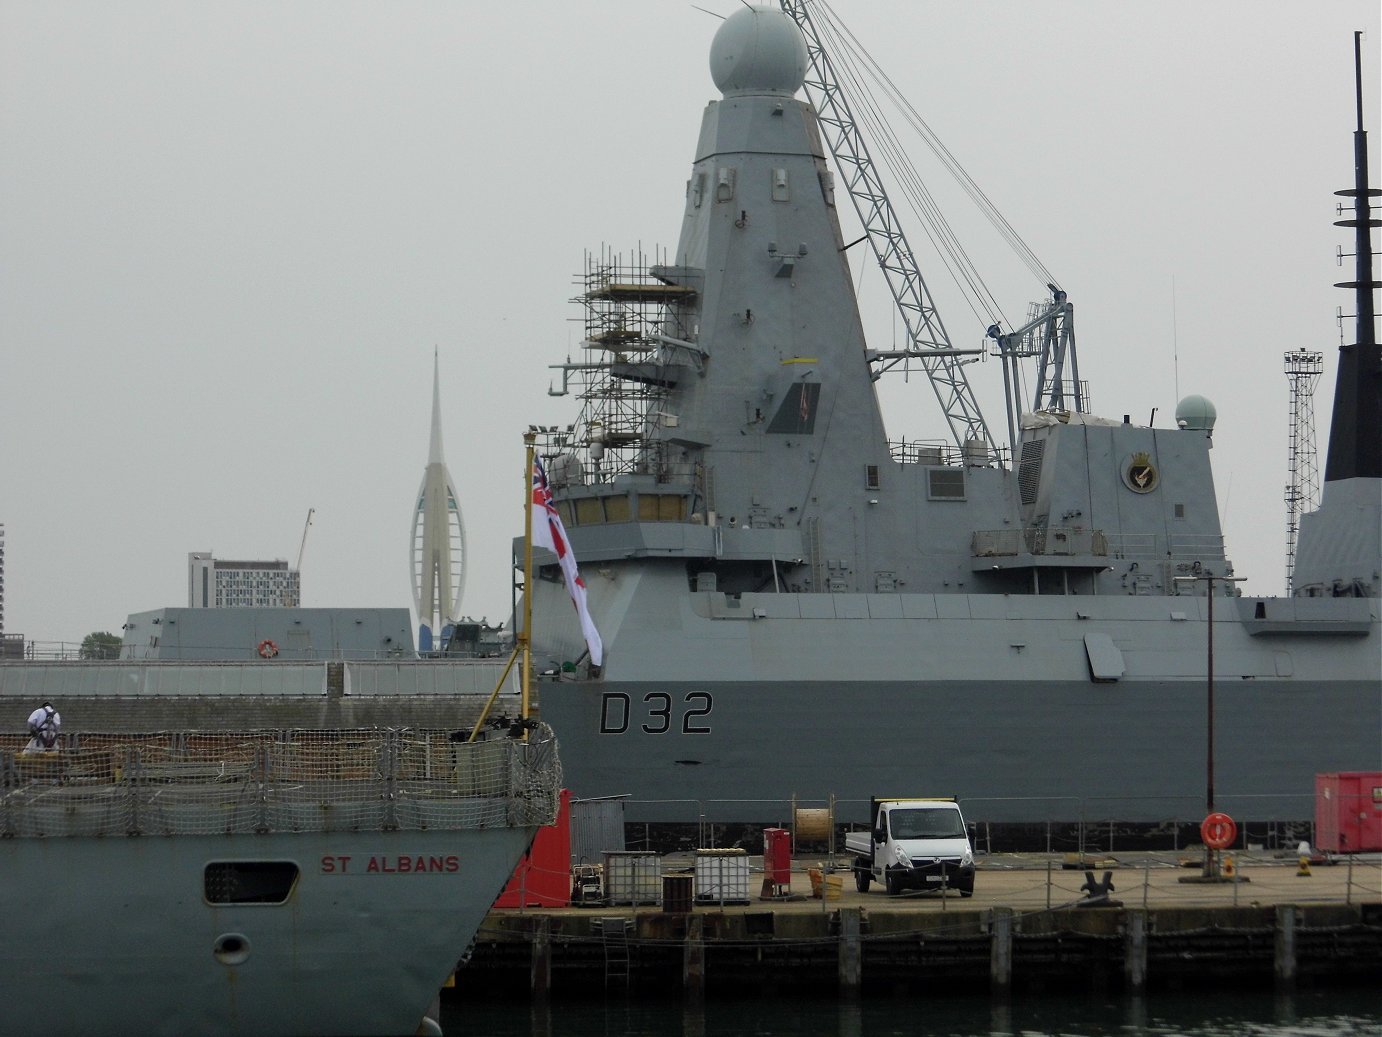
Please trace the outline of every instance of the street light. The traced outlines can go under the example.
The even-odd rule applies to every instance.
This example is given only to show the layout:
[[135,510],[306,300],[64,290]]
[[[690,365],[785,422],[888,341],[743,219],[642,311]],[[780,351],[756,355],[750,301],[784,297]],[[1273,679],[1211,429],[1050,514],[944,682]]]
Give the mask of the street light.
[[[1214,813],[1214,616],[1215,582],[1231,583],[1244,582],[1246,578],[1204,573],[1198,575],[1173,577],[1174,583],[1186,583],[1203,582],[1207,584],[1207,713],[1206,816]],[[1213,851],[1207,847],[1204,874],[1207,878],[1217,875],[1217,869],[1213,865]]]

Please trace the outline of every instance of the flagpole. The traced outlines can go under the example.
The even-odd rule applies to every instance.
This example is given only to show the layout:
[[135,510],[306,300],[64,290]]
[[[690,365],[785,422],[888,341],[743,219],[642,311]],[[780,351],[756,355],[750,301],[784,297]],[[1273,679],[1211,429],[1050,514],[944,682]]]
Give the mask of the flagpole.
[[530,708],[531,650],[530,630],[532,613],[531,597],[533,561],[532,528],[533,480],[536,433],[528,432],[523,435],[526,449],[525,494],[523,617],[521,628],[516,634],[514,649],[468,738],[468,742],[476,741],[493,705],[516,662],[521,660],[520,670],[521,692],[521,718],[524,722],[522,737],[526,741],[528,737],[527,723]]
[[533,573],[533,478],[536,432],[530,431],[524,433],[526,453],[525,482],[524,578],[523,597],[523,620],[521,629],[518,633],[516,645],[522,652],[521,687],[521,719],[525,721],[523,739],[527,739],[527,722],[530,711],[531,665],[531,640]]

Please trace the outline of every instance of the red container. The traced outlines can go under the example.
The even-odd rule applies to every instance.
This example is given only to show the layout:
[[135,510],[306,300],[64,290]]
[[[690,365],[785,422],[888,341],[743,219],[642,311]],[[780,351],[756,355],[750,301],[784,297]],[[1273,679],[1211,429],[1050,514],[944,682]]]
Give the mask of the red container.
[[1375,852],[1382,851],[1382,772],[1317,773],[1315,780],[1315,828],[1316,848],[1323,851],[1341,853]]
[[765,882],[783,886],[790,884],[791,858],[791,835],[788,830],[780,828],[766,828],[764,832],[764,870]]
[[562,789],[556,824],[539,828],[528,852],[523,857],[506,887],[494,904],[495,908],[549,907],[570,906],[572,884],[571,873],[570,790]]

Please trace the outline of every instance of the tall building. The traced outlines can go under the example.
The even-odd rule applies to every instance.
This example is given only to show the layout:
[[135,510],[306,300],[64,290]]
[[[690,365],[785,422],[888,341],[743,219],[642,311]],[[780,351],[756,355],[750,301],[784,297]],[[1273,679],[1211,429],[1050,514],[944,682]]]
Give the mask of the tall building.
[[278,607],[300,607],[300,572],[290,568],[287,560],[257,561],[233,561],[214,558],[211,552],[193,552],[188,555],[189,583],[188,605],[192,608]]
[[434,351],[434,380],[429,455],[416,502],[411,537],[414,601],[419,623],[418,648],[424,652],[443,648],[450,637],[460,613],[465,571],[465,533],[454,484],[443,459],[439,394],[439,361]]

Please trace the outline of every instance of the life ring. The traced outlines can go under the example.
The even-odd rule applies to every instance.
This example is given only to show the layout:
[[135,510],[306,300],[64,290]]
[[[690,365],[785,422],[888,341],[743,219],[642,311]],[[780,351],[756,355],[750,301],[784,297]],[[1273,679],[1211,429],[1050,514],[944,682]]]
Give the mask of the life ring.
[[276,657],[280,651],[274,640],[266,639],[259,643],[257,650],[258,654],[261,658],[268,659]]
[[1221,812],[1216,812],[1208,815],[1201,825],[1201,835],[1206,847],[1216,850],[1223,850],[1232,846],[1237,836],[1237,826],[1231,817]]

